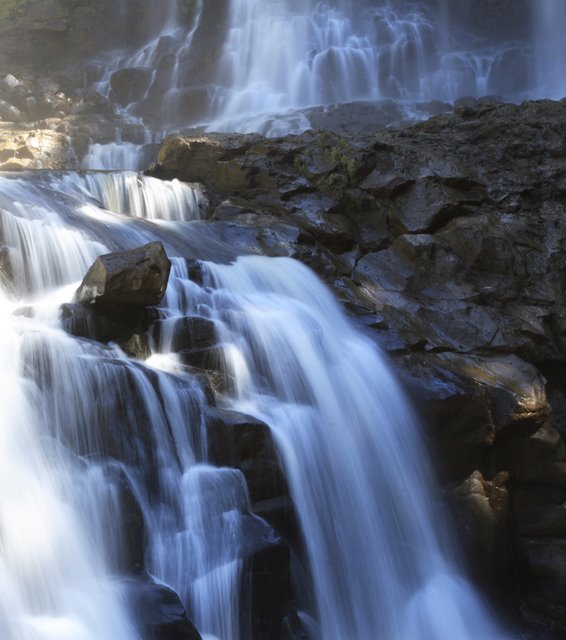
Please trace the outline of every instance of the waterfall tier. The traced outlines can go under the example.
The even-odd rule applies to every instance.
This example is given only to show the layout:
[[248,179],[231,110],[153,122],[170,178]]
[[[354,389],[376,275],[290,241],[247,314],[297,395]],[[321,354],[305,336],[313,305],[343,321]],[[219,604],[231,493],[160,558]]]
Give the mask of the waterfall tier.
[[[3,608],[0,626],[7,640],[102,639],[137,637],[124,577],[142,570],[176,591],[203,637],[227,640],[268,637],[274,623],[252,614],[255,557],[286,553],[279,533],[252,511],[262,490],[245,464],[230,463],[214,430],[238,423],[245,433],[263,434],[261,461],[274,474],[282,461],[299,525],[293,572],[302,625],[312,639],[373,638],[439,640],[505,637],[458,570],[450,538],[436,504],[436,487],[425,462],[426,453],[414,417],[388,367],[374,345],[356,332],[315,274],[293,260],[246,256],[229,265],[203,261],[196,279],[185,257],[201,257],[198,243],[181,243],[198,223],[198,190],[127,174],[43,174],[36,178],[0,177],[3,239],[13,264],[11,288],[2,293],[1,374],[10,399],[2,404],[3,482],[0,516],[0,592]],[[76,330],[68,321],[82,312],[70,303],[78,282],[96,254],[161,239],[174,260],[166,296],[149,329],[152,355],[146,362],[130,359],[116,342],[68,335]],[[211,365],[221,377],[214,408],[204,376]],[[217,362],[197,360],[205,342]],[[278,454],[268,454],[269,429]],[[10,314],[16,305],[27,317]]]
[[[141,47],[109,53],[98,61],[96,79],[91,88],[112,97],[121,112],[131,118],[142,119],[154,131],[196,124],[220,131],[261,131],[274,135],[286,131],[301,131],[308,127],[308,121],[288,117],[298,110],[356,101],[373,102],[389,100],[412,104],[434,100],[452,102],[460,97],[494,95],[513,101],[537,97],[561,97],[565,90],[559,52],[563,47],[559,36],[566,26],[566,11],[561,3],[549,0],[495,4],[479,0],[480,8],[465,0],[456,8],[446,0],[365,0],[355,7],[340,0],[298,3],[291,0],[219,0],[213,3],[195,2],[181,9],[171,0],[160,19],[156,19],[147,41]],[[286,115],[286,126],[274,126],[272,118]]]

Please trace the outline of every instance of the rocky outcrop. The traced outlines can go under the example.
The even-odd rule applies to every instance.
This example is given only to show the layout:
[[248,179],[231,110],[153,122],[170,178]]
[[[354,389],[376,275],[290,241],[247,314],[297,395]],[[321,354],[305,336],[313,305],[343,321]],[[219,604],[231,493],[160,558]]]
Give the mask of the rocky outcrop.
[[165,253],[163,246],[160,242],[152,242],[141,247],[122,252],[117,252],[100,256],[89,269],[75,295],[77,302],[84,304],[107,305],[130,305],[138,307],[145,307],[159,304],[166,290],[171,264]]
[[150,355],[149,336],[150,329],[159,317],[159,312],[153,307],[160,302],[166,290],[171,264],[160,242],[153,242],[131,250],[102,255],[91,266],[75,294],[75,303],[61,305],[61,318],[63,326],[70,334],[104,343],[115,342],[130,356],[144,360]]
[[[515,105],[463,100],[452,115],[440,115],[408,128],[345,136],[325,131],[271,140],[255,135],[192,135],[170,137],[162,144],[154,172],[158,175],[204,182],[211,196],[210,232],[231,237],[248,251],[293,256],[312,266],[332,287],[354,320],[389,352],[421,407],[438,454],[443,481],[452,493],[463,532],[480,511],[488,518],[475,534],[474,561],[482,578],[520,587],[525,606],[566,624],[566,592],[563,588],[566,529],[562,515],[562,493],[566,491],[563,376],[566,356],[566,320],[563,239],[566,235],[566,150],[562,132],[566,126],[566,102],[541,101]],[[499,567],[489,568],[510,531],[514,536]]]

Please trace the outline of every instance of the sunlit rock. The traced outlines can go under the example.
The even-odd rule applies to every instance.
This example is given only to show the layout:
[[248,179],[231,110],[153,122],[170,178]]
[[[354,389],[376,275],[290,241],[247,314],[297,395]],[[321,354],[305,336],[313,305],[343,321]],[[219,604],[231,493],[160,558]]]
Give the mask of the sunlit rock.
[[171,264],[165,253],[163,246],[160,242],[153,242],[132,250],[103,255],[98,258],[86,274],[76,294],[76,300],[82,304],[112,305],[116,304],[142,307],[155,305],[160,302],[166,290]]

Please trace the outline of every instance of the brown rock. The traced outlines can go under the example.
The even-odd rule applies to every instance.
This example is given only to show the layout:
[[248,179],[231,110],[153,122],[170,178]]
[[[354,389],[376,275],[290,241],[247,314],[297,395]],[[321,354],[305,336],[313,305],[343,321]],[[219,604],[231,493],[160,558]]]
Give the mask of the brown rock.
[[166,290],[171,264],[165,253],[163,246],[160,242],[153,242],[129,251],[107,254],[99,257],[90,268],[75,295],[76,301],[82,304],[88,304],[148,306],[157,305],[161,300]]

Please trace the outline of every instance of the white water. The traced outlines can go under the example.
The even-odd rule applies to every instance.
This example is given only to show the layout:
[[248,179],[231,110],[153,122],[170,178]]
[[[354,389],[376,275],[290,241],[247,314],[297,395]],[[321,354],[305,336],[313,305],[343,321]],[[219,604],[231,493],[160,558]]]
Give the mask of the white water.
[[[495,19],[486,8],[486,33],[477,26],[480,21],[454,10],[448,0],[409,2],[405,0],[368,0],[357,3],[284,0],[227,0],[226,17],[200,0],[193,4],[188,23],[174,0],[158,4],[161,12],[148,27],[148,42],[132,50],[113,51],[98,61],[106,70],[92,88],[110,96],[111,75],[118,69],[143,68],[152,73],[147,90],[139,100],[117,109],[132,122],[143,122],[154,133],[196,125],[223,131],[258,131],[271,135],[302,131],[310,126],[306,108],[359,101],[374,102],[391,98],[411,113],[415,103],[432,100],[452,101],[463,96],[499,95],[511,101],[540,97],[561,98],[566,92],[564,76],[566,9],[562,0],[530,0],[530,17],[523,4],[516,9],[523,15],[524,32],[515,34],[502,24],[499,32],[492,24]],[[87,169],[140,169],[143,161],[132,144],[94,145],[83,164]],[[203,42],[218,47],[213,31],[221,39],[218,50],[201,49]],[[517,15],[509,15],[510,22],[522,23]],[[155,13],[155,2],[145,4]]]
[[[136,635],[123,606],[120,586],[108,572],[112,548],[105,548],[109,533],[101,527],[106,518],[117,521],[117,506],[106,480],[95,463],[86,469],[50,438],[49,408],[53,399],[29,372],[27,358],[38,338],[49,341],[53,331],[48,325],[11,315],[16,305],[0,290],[0,383],[2,390],[0,413],[0,635],[3,640],[94,640],[135,639]],[[78,232],[60,225],[57,233],[56,214],[38,203],[37,193],[26,194],[19,184],[0,178],[2,197],[0,209],[4,240],[10,248],[17,290],[38,292],[80,277],[89,260],[103,248],[99,243],[87,243]],[[6,207],[7,201],[20,196],[10,209]],[[41,363],[41,352],[35,352],[36,364]],[[86,429],[88,424],[78,423],[75,427]]]
[[313,577],[321,638],[328,640],[384,638],[391,640],[469,640],[503,638],[503,634],[490,619],[477,595],[455,570],[450,540],[436,504],[437,493],[415,419],[389,368],[373,344],[353,330],[328,291],[308,269],[293,260],[246,257],[229,266],[208,265],[211,285],[218,289],[214,297],[214,312],[222,322],[218,331],[224,346],[227,370],[235,379],[235,395],[225,401],[239,410],[259,417],[272,427],[284,464],[300,519]]
[[[193,620],[205,636],[237,640],[247,627],[240,602],[244,543],[248,551],[276,535],[251,513],[242,473],[234,469],[218,470],[206,464],[204,395],[199,382],[166,354],[151,359],[148,367],[127,359],[119,348],[72,338],[60,329],[59,304],[70,300],[83,274],[97,255],[108,252],[106,241],[121,249],[155,239],[155,225],[136,224],[136,218],[156,218],[161,212],[165,223],[175,218],[185,224],[198,213],[185,206],[193,202],[194,190],[185,185],[160,182],[127,174],[45,174],[26,179],[0,177],[0,220],[13,271],[12,302],[1,292],[0,380],[7,393],[0,404],[0,592],[0,637],[4,640],[125,640],[140,637],[122,597],[122,586],[112,575],[123,573],[131,545],[147,544],[142,564],[149,573],[173,587],[182,598]],[[182,261],[176,261],[169,296],[173,314],[180,312],[178,285],[194,294],[199,288],[187,281]],[[135,529],[123,529],[125,491],[135,497],[144,520]],[[32,305],[34,319],[11,317],[11,311]],[[99,208],[105,198],[127,217]]]
[[51,182],[54,189],[75,194],[93,201],[103,208],[113,212],[154,221],[187,221],[201,219],[203,211],[208,203],[200,185],[191,186],[176,179],[169,181],[163,181],[131,171],[106,173],[73,173],[63,174],[53,178]]
[[143,155],[143,146],[129,142],[113,142],[104,144],[98,143],[91,144],[87,153],[81,162],[84,169],[109,171],[110,170],[127,170],[136,171],[144,168]]

